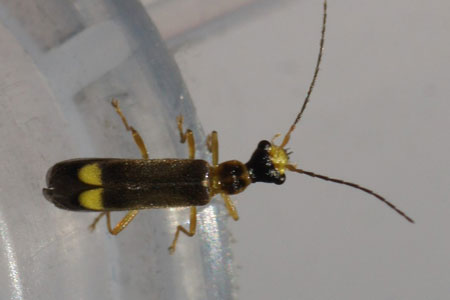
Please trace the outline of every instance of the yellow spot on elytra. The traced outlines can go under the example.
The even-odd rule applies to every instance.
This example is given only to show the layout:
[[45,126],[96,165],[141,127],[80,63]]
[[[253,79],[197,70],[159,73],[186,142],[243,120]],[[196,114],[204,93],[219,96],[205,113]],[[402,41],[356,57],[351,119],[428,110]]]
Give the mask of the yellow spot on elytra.
[[78,172],[78,176],[81,181],[87,184],[100,186],[102,185],[101,174],[101,170],[98,164],[97,163],[93,163],[83,166]]
[[104,209],[103,204],[103,200],[102,196],[103,192],[103,188],[99,188],[95,189],[89,190],[82,192],[79,196],[79,204],[85,208],[93,210],[98,210],[100,211]]

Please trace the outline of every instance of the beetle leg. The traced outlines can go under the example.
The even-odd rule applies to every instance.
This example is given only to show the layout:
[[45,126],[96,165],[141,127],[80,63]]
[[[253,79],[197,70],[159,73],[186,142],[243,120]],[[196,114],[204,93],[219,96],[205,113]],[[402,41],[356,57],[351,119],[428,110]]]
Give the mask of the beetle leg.
[[230,216],[236,221],[239,220],[239,216],[236,208],[233,202],[229,196],[227,194],[221,193],[222,198],[223,197],[225,204],[226,207]]
[[[218,160],[219,152],[218,154],[219,149],[218,144],[218,135],[216,131],[214,131],[209,135],[208,136],[206,141],[208,150],[212,153],[212,162],[213,166],[217,167],[218,165]],[[239,219],[239,216],[236,208],[230,197],[226,194],[225,193],[221,193],[222,198],[224,199],[225,205],[227,209],[230,216],[236,221]]]
[[135,217],[139,211],[137,210],[130,210],[122,219],[122,220],[118,222],[114,228],[112,228],[111,223],[110,212],[104,212],[100,213],[94,220],[93,223],[89,226],[89,230],[92,231],[95,229],[96,225],[103,216],[106,215],[106,219],[108,231],[113,235],[117,235],[119,233],[128,226],[128,225]]
[[107,212],[101,212],[94,220],[90,226],[88,227],[91,232],[95,230],[96,225],[99,221],[106,213]]
[[139,210],[130,210],[122,219],[122,220],[118,222],[114,228],[111,227],[110,212],[106,212],[107,224],[108,230],[112,235],[116,235],[120,233],[123,229],[125,229],[128,225],[135,217],[138,214]]
[[174,239],[169,249],[170,254],[173,254],[176,248],[176,244],[179,236],[179,233],[182,232],[188,236],[191,237],[195,235],[196,229],[196,225],[197,221],[196,216],[197,211],[195,206],[190,207],[190,216],[189,231],[184,228],[183,226],[179,225],[178,224]]
[[[173,241],[169,249],[170,254],[173,254],[176,248],[176,244],[178,240],[179,234],[181,231],[188,236],[191,237],[195,235],[197,222],[196,215],[197,211],[195,206],[192,206],[190,209],[189,231],[182,226],[178,224],[176,231]],[[177,118],[177,125],[180,137],[180,142],[183,143],[188,142],[189,158],[194,160],[195,156],[195,141],[194,136],[192,130],[188,129],[185,132],[183,129],[183,116],[180,114]]]
[[119,106],[119,102],[117,99],[113,99],[111,103],[115,110],[122,120],[123,123],[127,131],[131,131],[134,140],[139,149],[140,149],[141,153],[143,159],[149,159],[148,153],[144,142],[137,130],[136,130],[131,126],[129,126],[127,121],[121,110]]
[[[116,235],[124,229],[134,218],[137,214],[139,210],[130,210],[125,216],[113,229],[111,228],[110,217],[110,212],[102,212],[94,219],[93,223],[89,226],[89,230],[92,231],[95,229],[96,225],[102,217],[106,214],[107,218],[107,223],[108,229],[111,234]],[[117,113],[121,119],[127,131],[131,131],[134,140],[136,144],[140,150],[143,159],[149,159],[149,155],[144,142],[138,131],[128,124],[126,118],[122,112],[119,105],[119,101],[117,99],[113,99],[111,103]]]
[[206,142],[208,150],[211,152],[212,156],[212,163],[215,168],[218,164],[218,158],[219,154],[218,149],[218,135],[216,131],[213,131],[212,133],[207,136],[207,138]]
[[180,137],[180,142],[183,143],[188,142],[189,156],[190,160],[195,158],[195,141],[194,136],[192,130],[188,129],[185,131],[183,131],[183,116],[180,114],[177,118],[177,126],[179,131]]
[[[212,163],[214,167],[218,166],[219,147],[218,146],[218,136],[217,131],[213,131],[212,133],[207,136],[207,140],[206,141],[208,150],[211,152],[212,156]],[[221,193],[222,198],[224,199],[225,205],[227,209],[230,216],[236,221],[239,219],[238,213],[236,208],[230,197],[226,194],[225,193]]]

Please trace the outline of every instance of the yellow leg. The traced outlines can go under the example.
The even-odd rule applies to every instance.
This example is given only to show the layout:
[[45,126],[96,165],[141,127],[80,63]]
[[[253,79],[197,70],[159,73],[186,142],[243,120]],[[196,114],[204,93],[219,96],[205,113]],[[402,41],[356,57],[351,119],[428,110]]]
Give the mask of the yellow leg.
[[225,204],[226,207],[230,216],[236,221],[239,220],[239,216],[236,208],[230,197],[227,194],[221,193],[222,198],[223,197]]
[[194,206],[190,208],[190,218],[189,231],[186,230],[183,226],[179,225],[178,224],[174,239],[169,249],[170,254],[173,254],[176,248],[176,244],[179,236],[179,233],[182,232],[188,236],[191,237],[195,235],[196,229],[196,222],[197,224],[196,213],[197,211],[195,206]]
[[[182,232],[188,236],[191,237],[195,235],[196,229],[197,220],[196,215],[197,211],[195,205],[190,208],[190,214],[189,231],[182,226],[178,224],[176,231],[173,241],[169,249],[170,254],[173,254],[175,252],[176,246],[180,232]],[[189,158],[194,160],[195,156],[195,141],[193,133],[189,128],[185,132],[183,129],[183,116],[179,115],[177,118],[177,126],[179,131],[180,137],[180,142],[183,143],[188,142]]]
[[111,103],[122,120],[123,123],[127,131],[131,131],[134,140],[139,149],[140,149],[141,153],[143,159],[147,159],[149,158],[147,150],[144,142],[137,130],[136,130],[131,126],[129,126],[127,121],[121,110],[119,106],[119,103],[117,99],[113,99]]
[[[218,144],[218,135],[216,131],[213,131],[207,138],[207,147],[210,152],[211,152],[212,156],[212,163],[215,168],[218,164],[218,160],[219,152],[218,154],[219,149]],[[225,205],[227,209],[230,216],[236,221],[239,219],[239,216],[236,208],[230,197],[227,194],[221,193],[222,198],[224,199]]]
[[138,213],[140,211],[136,210],[131,210],[123,217],[121,221],[118,222],[114,228],[112,228],[111,223],[110,212],[103,212],[98,215],[94,220],[92,224],[89,226],[89,230],[92,231],[95,229],[96,225],[103,216],[106,215],[106,219],[108,231],[113,235],[117,235],[119,233],[128,226],[128,225],[135,217]]
[[218,158],[219,154],[218,149],[218,136],[216,131],[213,131],[207,138],[207,146],[208,150],[212,153],[212,162],[213,166],[217,166],[218,164]]
[[135,217],[138,214],[139,210],[130,210],[122,219],[122,220],[118,222],[114,228],[111,227],[110,212],[106,212],[107,222],[108,231],[113,235],[117,235],[119,233],[128,226],[128,225]]
[[[137,210],[133,210],[128,212],[126,216],[112,229],[110,221],[110,212],[102,212],[94,219],[93,223],[89,226],[89,230],[92,231],[95,229],[96,225],[105,214],[107,217],[107,223],[108,229],[111,234],[116,235],[124,229],[134,218],[138,212]],[[143,159],[149,159],[148,153],[144,142],[137,130],[135,130],[131,125],[130,127],[125,117],[120,108],[118,99],[113,99],[111,103],[114,108],[121,119],[127,131],[131,131],[134,140],[136,144],[140,150]]]
[[96,226],[99,221],[106,213],[107,212],[103,212],[101,213],[97,216],[89,227],[88,227],[91,232],[95,230]]
[[194,160],[195,156],[195,141],[193,133],[189,128],[185,131],[183,131],[183,117],[184,116],[180,115],[177,118],[177,124],[180,136],[180,142],[183,143],[188,142],[189,158]]

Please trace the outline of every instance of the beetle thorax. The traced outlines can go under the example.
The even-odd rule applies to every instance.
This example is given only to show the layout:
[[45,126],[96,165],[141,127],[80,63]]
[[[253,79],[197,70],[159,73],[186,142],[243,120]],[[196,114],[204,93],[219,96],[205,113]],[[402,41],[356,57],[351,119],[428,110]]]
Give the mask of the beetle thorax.
[[236,160],[230,160],[232,161],[227,161],[220,164],[216,167],[213,167],[211,171],[212,175],[212,190],[213,194],[224,193],[230,195],[239,193],[245,190],[245,189],[252,181],[249,175],[246,165]]

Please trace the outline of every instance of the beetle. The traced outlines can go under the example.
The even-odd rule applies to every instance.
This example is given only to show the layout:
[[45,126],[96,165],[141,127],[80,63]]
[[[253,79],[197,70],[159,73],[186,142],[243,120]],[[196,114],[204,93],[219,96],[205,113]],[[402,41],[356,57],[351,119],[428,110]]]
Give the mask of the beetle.
[[[291,163],[286,148],[292,134],[301,118],[309,100],[316,81],[323,55],[327,14],[327,2],[324,0],[322,27],[319,52],[313,77],[302,106],[294,121],[279,145],[275,143],[278,133],[271,141],[261,140],[247,164],[234,160],[218,163],[218,136],[215,130],[207,138],[207,147],[212,155],[212,164],[195,158],[195,142],[193,132],[189,129],[183,130],[183,119],[181,115],[176,119],[181,143],[187,142],[189,151],[189,159],[150,159],[144,142],[137,130],[130,126],[120,108],[118,100],[113,99],[112,104],[127,130],[130,131],[136,144],[141,151],[142,159],[85,158],[62,161],[50,168],[46,176],[47,187],[42,190],[45,198],[60,208],[77,211],[96,211],[100,213],[89,227],[92,231],[100,219],[106,215],[108,231],[116,236],[132,221],[141,209],[179,207],[190,207],[189,230],[178,224],[173,241],[169,248],[170,254],[175,251],[180,232],[193,237],[196,231],[196,207],[208,204],[215,195],[221,194],[229,214],[234,220],[238,220],[238,212],[229,196],[243,192],[249,184],[260,182],[273,183],[279,185],[284,183],[286,178],[286,170],[349,186],[376,197],[410,222],[415,223],[412,219],[386,199],[373,191],[354,183],[304,170]],[[111,226],[110,211],[129,211],[114,228]]]

